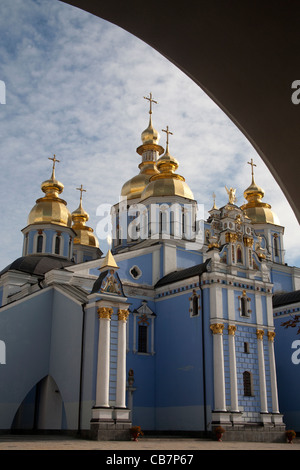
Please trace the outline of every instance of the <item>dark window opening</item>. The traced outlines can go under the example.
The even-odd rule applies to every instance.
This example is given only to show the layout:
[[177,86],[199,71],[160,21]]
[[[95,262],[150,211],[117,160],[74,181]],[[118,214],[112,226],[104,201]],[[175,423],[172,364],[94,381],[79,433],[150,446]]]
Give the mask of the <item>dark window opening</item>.
[[148,327],[145,325],[139,325],[138,328],[138,352],[147,353],[148,347]]

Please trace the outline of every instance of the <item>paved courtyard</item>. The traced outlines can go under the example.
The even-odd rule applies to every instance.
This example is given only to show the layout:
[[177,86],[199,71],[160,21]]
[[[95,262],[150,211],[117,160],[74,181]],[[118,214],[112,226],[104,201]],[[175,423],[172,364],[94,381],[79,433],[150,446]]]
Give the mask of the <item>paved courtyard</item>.
[[130,441],[94,441],[62,436],[48,435],[50,436],[4,435],[0,435],[0,450],[67,450],[88,451],[92,450],[101,451],[152,451],[156,452],[175,451],[182,451],[229,450],[233,451],[252,450],[263,450],[267,451],[274,450],[282,450],[293,451],[300,450],[300,439],[297,438],[292,444],[286,443],[237,442],[222,441],[221,442],[210,440],[194,438],[150,438],[142,437],[138,442]]

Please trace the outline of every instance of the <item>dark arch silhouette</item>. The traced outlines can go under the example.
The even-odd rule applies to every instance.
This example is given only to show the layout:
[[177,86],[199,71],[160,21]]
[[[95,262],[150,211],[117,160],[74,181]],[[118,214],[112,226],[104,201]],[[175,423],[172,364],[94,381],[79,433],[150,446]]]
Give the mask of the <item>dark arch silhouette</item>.
[[300,104],[292,103],[292,95],[298,91],[291,87],[295,81],[300,79],[298,66],[300,30],[299,26],[300,4],[298,0],[279,0],[272,2],[261,0],[191,0],[187,3],[168,0],[161,1],[153,0],[150,4],[139,0],[112,0],[108,2],[96,0],[60,0],[89,12],[121,27],[147,43],[176,65],[200,86],[207,94],[227,115],[243,133],[251,143],[265,163],[281,188],[300,222],[300,198],[298,188],[300,144],[299,134],[300,120]]

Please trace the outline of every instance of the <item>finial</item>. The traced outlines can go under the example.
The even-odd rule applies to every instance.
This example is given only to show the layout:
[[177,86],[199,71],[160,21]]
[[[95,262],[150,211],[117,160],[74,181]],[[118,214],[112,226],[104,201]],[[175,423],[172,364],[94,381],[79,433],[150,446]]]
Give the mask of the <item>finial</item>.
[[83,188],[82,183],[80,187],[81,188],[77,188],[75,189],[80,191],[80,202],[82,202],[82,193],[87,191],[84,189]]
[[213,200],[213,209],[217,209],[215,201],[216,199],[216,194],[214,193],[212,194]]
[[254,166],[256,167],[257,165],[253,163],[253,160],[252,157],[250,162],[247,162],[247,164],[251,165],[251,171],[252,177],[252,181],[254,181],[254,172],[253,168]]
[[52,157],[48,157],[49,160],[53,161],[52,174],[52,179],[55,179],[55,166],[56,162],[60,162],[60,160],[56,159],[56,155],[54,154],[55,155],[51,158]]
[[144,99],[148,100],[150,104],[150,108],[149,113],[151,116],[152,112],[152,103],[158,104],[157,101],[153,100],[152,98],[152,94],[150,91],[150,97],[144,97]]

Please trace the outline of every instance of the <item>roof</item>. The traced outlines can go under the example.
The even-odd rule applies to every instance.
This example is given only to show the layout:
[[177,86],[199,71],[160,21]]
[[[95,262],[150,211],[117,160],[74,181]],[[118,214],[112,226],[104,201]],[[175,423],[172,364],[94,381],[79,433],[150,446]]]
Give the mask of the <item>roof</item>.
[[295,291],[286,293],[278,294],[273,295],[273,308],[280,307],[286,305],[292,304],[298,302],[300,302],[300,290]]
[[61,269],[69,266],[73,266],[75,263],[69,260],[49,255],[28,255],[23,257],[18,258],[0,272],[0,276],[9,271],[15,270],[31,274],[39,275],[43,275],[47,272],[53,269]]
[[207,265],[210,260],[210,258],[203,263],[187,268],[181,270],[177,270],[173,272],[168,274],[162,278],[156,283],[155,288],[159,287],[172,283],[189,278],[195,276],[199,276],[203,274],[203,273],[207,271]]

